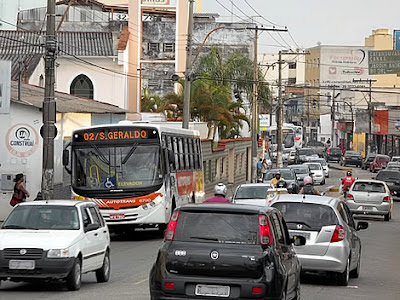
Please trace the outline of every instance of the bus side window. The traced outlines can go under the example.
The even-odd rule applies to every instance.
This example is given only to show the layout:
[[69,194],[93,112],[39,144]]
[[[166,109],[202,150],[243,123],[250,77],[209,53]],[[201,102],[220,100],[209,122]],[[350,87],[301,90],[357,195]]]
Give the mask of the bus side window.
[[179,162],[180,170],[184,170],[185,169],[184,158],[183,142],[183,138],[178,138],[178,144]]
[[179,170],[180,169],[179,160],[179,156],[178,152],[179,154],[178,147],[178,139],[177,137],[173,137],[173,149],[175,156],[175,170]]
[[196,149],[197,163],[198,161],[197,168],[199,170],[201,170],[202,166],[201,165],[201,145],[200,140],[198,137],[196,140]]
[[185,137],[181,139],[184,141],[183,142],[184,158],[185,166],[185,170],[189,170],[190,169],[189,160],[189,154],[188,143],[188,139],[189,138]]
[[191,138],[188,139],[189,156],[189,165],[191,170],[195,169],[194,160],[194,153],[193,144],[194,140]]
[[165,171],[166,174],[170,173],[170,163],[168,157],[168,141],[166,141],[170,138],[165,135],[163,135],[162,138],[162,157],[164,165]]

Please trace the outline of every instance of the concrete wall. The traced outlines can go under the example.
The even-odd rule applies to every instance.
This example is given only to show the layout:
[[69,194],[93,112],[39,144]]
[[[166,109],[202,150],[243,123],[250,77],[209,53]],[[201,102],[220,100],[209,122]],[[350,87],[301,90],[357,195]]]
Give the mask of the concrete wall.
[[[0,174],[10,174],[11,181],[17,173],[23,173],[26,177],[25,186],[31,196],[26,200],[33,200],[36,196],[40,189],[41,181],[42,159],[42,139],[39,132],[42,125],[42,112],[37,108],[25,105],[18,104],[11,102],[10,114],[0,115],[0,121],[2,125],[0,128],[0,135],[4,138],[0,145]],[[0,195],[0,220],[3,220],[11,210],[9,203],[12,195],[13,182],[11,182],[11,190],[6,188],[7,180],[3,177],[0,181],[1,194]],[[61,155],[60,151],[62,144],[60,138],[55,138],[55,167],[59,164],[61,160]],[[25,142],[30,146],[25,146],[15,145],[15,142]],[[61,168],[55,168],[55,173],[61,172]]]
[[[55,89],[60,92],[70,93],[70,86],[75,77],[81,74],[88,76],[92,80],[94,92],[93,96],[95,100],[116,105],[122,108],[126,108],[127,99],[126,98],[125,84],[126,76],[122,75],[124,66],[118,64],[117,58],[109,58],[105,57],[93,58],[83,58],[87,61],[93,64],[98,65],[109,70],[106,70],[93,66],[87,64],[74,59],[71,60],[67,58],[60,57],[57,60]],[[40,86],[40,77],[44,76],[45,72],[43,60],[41,61],[33,73],[29,81],[30,84]]]
[[[228,186],[228,196],[231,196],[238,185],[243,183],[250,182],[251,150],[251,139],[245,138],[240,139],[220,140],[216,148],[213,147],[213,140],[202,140],[203,163],[205,190],[206,198],[212,196],[214,192],[214,187],[217,183],[222,182]],[[258,157],[262,157],[263,153],[263,146],[259,146]]]
[[[19,10],[29,9],[39,7],[45,7],[47,4],[47,0],[0,0],[0,19],[4,20],[12,24],[17,25],[17,15]],[[16,26],[11,25],[0,21],[0,30],[16,30]]]

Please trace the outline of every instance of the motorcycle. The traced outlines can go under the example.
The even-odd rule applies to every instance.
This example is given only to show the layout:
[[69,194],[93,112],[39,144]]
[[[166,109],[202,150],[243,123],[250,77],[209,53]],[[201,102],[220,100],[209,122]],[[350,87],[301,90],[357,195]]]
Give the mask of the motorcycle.
[[350,186],[346,186],[345,188],[343,185],[342,190],[342,192],[345,200],[347,197],[347,193],[349,192],[350,188]]

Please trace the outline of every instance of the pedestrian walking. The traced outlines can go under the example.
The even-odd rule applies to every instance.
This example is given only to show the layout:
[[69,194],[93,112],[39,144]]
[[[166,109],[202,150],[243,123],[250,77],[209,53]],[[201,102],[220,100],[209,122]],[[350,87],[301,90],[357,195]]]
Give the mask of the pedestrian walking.
[[257,179],[261,179],[262,173],[262,163],[263,161],[261,157],[260,159],[257,163]]
[[13,195],[11,200],[10,201],[10,205],[13,206],[14,206],[19,203],[26,201],[26,197],[28,197],[30,196],[28,191],[24,188],[23,184],[24,180],[24,177],[22,173],[20,173],[16,175],[14,181],[15,182]]
[[263,159],[262,163],[262,167],[261,171],[262,175],[262,181],[266,180],[265,179],[266,174],[268,170],[268,165],[266,161],[266,159]]

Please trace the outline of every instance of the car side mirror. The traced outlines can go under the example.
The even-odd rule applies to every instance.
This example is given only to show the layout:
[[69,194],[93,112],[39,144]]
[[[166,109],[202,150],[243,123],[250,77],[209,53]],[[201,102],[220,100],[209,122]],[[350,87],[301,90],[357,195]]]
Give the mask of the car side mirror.
[[89,224],[85,226],[84,229],[85,232],[88,232],[96,230],[100,228],[100,225],[98,224]]
[[295,245],[293,246],[304,246],[306,243],[306,238],[302,236],[300,236],[294,235],[292,239],[291,238],[291,242]]
[[369,225],[368,222],[363,221],[359,221],[357,224],[357,228],[356,229],[357,231],[367,229]]

